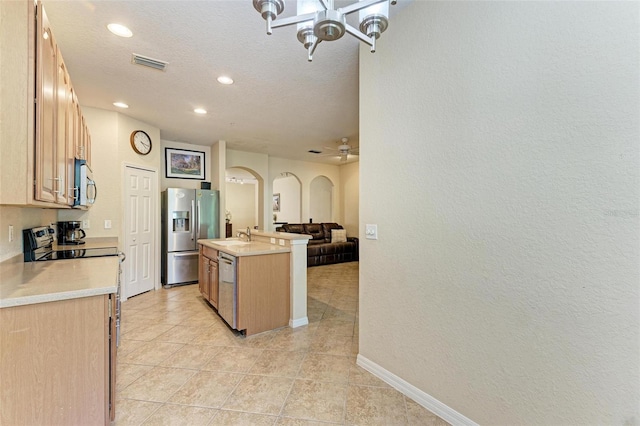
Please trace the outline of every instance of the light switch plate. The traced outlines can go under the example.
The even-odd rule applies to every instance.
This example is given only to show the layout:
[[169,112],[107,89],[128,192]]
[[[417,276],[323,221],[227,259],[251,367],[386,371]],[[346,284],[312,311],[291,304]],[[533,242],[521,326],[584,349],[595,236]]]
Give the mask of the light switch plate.
[[285,240],[283,239],[279,239],[279,245],[281,246],[285,246]]
[[377,225],[375,224],[366,224],[365,227],[365,235],[366,239],[368,239],[377,240],[378,238]]
[[276,239],[274,238],[270,238],[270,243],[272,244],[276,244]]
[[111,229],[111,220],[105,220],[104,223],[104,229]]

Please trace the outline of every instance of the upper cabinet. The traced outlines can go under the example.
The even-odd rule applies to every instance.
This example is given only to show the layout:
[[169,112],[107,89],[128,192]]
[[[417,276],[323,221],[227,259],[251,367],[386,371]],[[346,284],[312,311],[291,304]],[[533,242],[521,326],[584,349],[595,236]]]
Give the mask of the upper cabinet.
[[[73,205],[77,193],[74,189],[74,158],[85,159],[90,163],[90,137],[68,71],[41,3],[36,4],[31,0],[0,2],[0,13],[2,17],[0,32],[0,48],[4,54],[0,70],[3,114],[11,115],[0,126],[0,153],[5,160],[0,171],[0,204],[27,205],[60,208],[68,208]],[[11,91],[11,97],[4,95]]]

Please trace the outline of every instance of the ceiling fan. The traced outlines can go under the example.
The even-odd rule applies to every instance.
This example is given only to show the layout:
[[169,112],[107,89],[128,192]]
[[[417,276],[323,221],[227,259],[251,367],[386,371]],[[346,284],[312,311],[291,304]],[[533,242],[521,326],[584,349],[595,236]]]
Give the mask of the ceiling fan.
[[341,140],[341,144],[337,148],[329,147],[323,147],[328,150],[335,151],[335,153],[326,154],[323,156],[339,156],[341,162],[346,162],[350,154],[351,155],[358,155],[359,151],[358,147],[352,148],[348,143],[348,138],[344,137]]

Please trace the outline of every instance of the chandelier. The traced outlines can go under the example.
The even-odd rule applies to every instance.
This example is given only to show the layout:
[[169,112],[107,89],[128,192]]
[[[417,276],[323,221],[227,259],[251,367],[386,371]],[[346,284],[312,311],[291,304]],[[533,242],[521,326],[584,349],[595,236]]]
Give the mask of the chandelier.
[[[386,29],[388,25],[389,4],[396,4],[397,0],[360,0],[341,8],[334,8],[334,0],[297,0],[297,16],[288,17],[275,22],[276,18],[284,9],[284,0],[253,0],[254,7],[266,21],[267,34],[272,35],[272,29],[297,24],[297,38],[308,51],[308,61],[312,61],[312,56],[319,43],[323,41],[333,41],[342,37],[346,32],[363,42],[371,46],[371,52],[375,52],[376,46],[376,40]],[[359,10],[359,30],[346,22],[346,16]]]

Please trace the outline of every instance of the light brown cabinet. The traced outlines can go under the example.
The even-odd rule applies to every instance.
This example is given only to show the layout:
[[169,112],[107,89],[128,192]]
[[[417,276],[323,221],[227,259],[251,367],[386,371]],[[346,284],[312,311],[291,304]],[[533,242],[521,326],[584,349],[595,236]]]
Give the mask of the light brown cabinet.
[[288,325],[290,316],[290,253],[285,253],[237,257],[237,312],[238,330],[245,330],[246,336],[282,327]]
[[0,66],[0,90],[3,94],[2,101],[3,121],[0,125],[0,157],[12,159],[3,164],[0,174],[0,204],[25,205],[60,208],[67,208],[74,204],[74,158],[86,159],[89,163],[91,138],[71,83],[71,79],[41,3],[25,0],[13,2],[0,2],[0,12],[3,17],[3,24],[0,29],[0,48],[3,53],[3,60]]
[[99,295],[89,297],[5,308],[0,309],[0,343],[2,359],[0,370],[2,381],[0,388],[0,424],[84,424],[109,424],[115,409],[114,391],[115,383],[116,349],[114,312],[116,295]]
[[218,309],[218,251],[209,247],[202,246],[200,246],[199,269],[199,285],[200,291],[203,296],[214,308]]
[[[245,330],[246,336],[288,325],[290,316],[290,253],[278,253],[274,254],[245,256],[237,257],[236,269],[237,291],[237,330]],[[203,296],[214,308],[218,309],[219,284],[218,271],[218,251],[210,247],[200,245],[199,281],[200,291]]]

